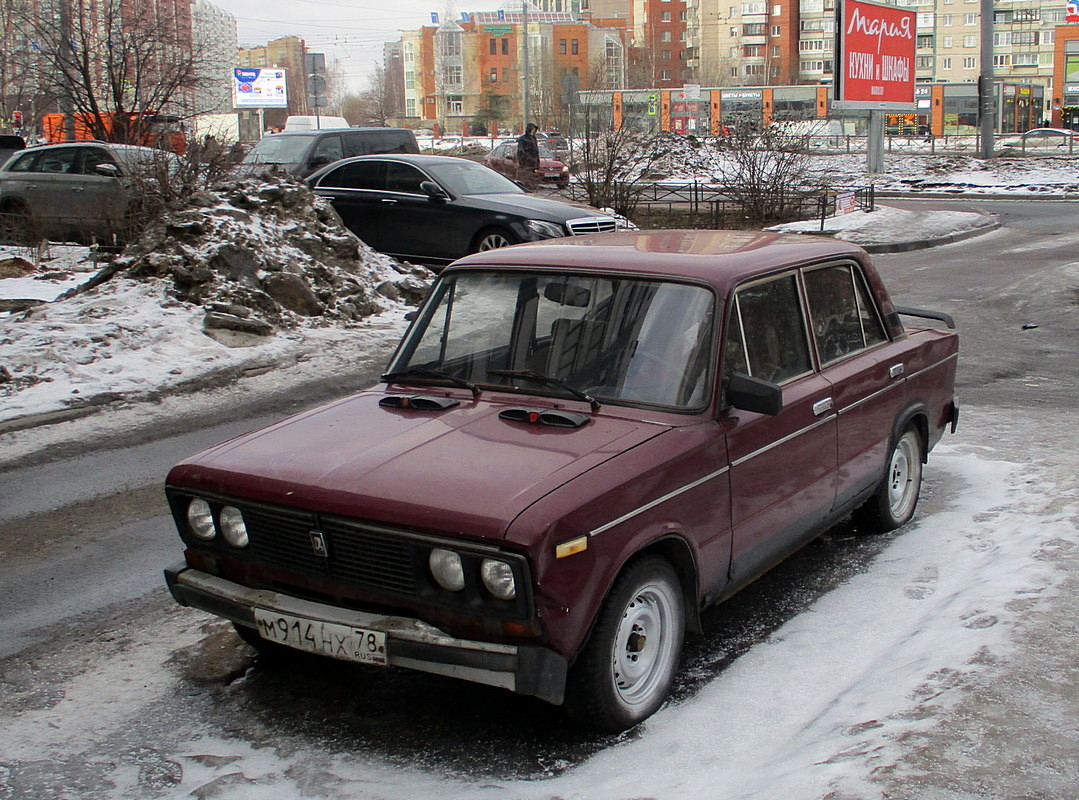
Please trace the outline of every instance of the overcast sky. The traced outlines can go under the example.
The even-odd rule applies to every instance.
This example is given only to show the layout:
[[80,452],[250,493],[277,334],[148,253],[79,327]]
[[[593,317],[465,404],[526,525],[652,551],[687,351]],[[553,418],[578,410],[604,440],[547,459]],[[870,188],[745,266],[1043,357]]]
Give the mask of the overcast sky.
[[286,35],[294,35],[305,39],[309,52],[325,52],[328,66],[335,58],[340,61],[341,69],[354,89],[361,90],[366,87],[374,62],[381,61],[383,42],[399,40],[401,30],[415,29],[431,22],[431,12],[437,12],[444,20],[446,13],[456,18],[463,12],[496,10],[504,0],[363,0],[210,0],[236,18],[240,46],[256,46]]

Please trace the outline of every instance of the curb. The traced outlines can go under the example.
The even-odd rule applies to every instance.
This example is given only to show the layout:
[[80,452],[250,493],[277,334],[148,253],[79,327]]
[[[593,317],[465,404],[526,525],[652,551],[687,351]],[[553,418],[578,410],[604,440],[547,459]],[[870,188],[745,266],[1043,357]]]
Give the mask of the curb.
[[867,252],[876,254],[906,252],[930,248],[958,242],[988,233],[1001,227],[998,219],[993,214],[993,218],[972,228],[932,239],[915,240],[891,243],[868,243],[859,245]]

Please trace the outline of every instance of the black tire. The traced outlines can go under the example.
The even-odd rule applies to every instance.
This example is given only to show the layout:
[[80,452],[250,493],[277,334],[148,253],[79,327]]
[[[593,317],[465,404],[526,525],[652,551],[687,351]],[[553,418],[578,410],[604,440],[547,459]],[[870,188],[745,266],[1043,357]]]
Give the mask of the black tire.
[[473,242],[472,252],[479,252],[492,249],[495,249],[517,243],[517,239],[508,231],[502,228],[496,228],[483,229],[477,234]]
[[924,460],[924,445],[921,435],[912,424],[907,427],[893,445],[888,458],[884,475],[876,492],[857,512],[857,521],[861,524],[883,532],[895,530],[905,524],[913,517],[919,497],[922,480],[922,467]]
[[13,244],[28,245],[35,241],[35,232],[33,228],[32,220],[28,210],[21,202],[9,202],[0,208],[0,242]]
[[616,733],[634,726],[653,714],[668,697],[680,661],[685,625],[684,604],[680,580],[671,565],[659,556],[648,556],[632,563],[619,575],[602,607],[590,638],[570,673],[565,706],[568,714],[581,726],[604,733]]

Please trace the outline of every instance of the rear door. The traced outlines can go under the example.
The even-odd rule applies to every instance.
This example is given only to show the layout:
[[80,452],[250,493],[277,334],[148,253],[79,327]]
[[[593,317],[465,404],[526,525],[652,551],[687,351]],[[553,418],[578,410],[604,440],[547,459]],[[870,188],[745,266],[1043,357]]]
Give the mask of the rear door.
[[383,206],[381,202],[385,193],[385,162],[374,160],[348,162],[322,176],[314,187],[317,194],[329,198],[346,227],[371,247],[380,251],[384,249]]
[[909,346],[905,343],[892,343],[887,338],[881,317],[868,291],[860,268],[855,263],[840,263],[804,270],[803,276],[814,341],[823,376],[828,380],[838,421],[837,507],[845,504],[879,479],[887,456],[894,423],[904,401],[904,374],[903,351]]
[[91,220],[94,228],[104,232],[119,231],[124,222],[128,195],[121,179],[101,174],[96,171],[98,164],[116,164],[115,160],[106,148],[95,146],[84,146],[79,148],[79,158],[76,165],[77,172],[81,177],[81,189],[78,199],[81,217]]

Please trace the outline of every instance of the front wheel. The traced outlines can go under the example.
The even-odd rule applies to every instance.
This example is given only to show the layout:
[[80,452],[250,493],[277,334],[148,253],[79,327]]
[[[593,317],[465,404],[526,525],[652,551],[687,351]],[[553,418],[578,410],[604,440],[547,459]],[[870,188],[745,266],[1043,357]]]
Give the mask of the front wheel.
[[473,247],[473,252],[479,252],[508,246],[516,243],[516,241],[510,233],[502,229],[495,228],[482,231],[476,238]]
[[602,608],[589,641],[573,668],[567,690],[566,710],[583,726],[605,733],[616,733],[636,725],[654,713],[669,694],[680,658],[684,633],[684,605],[680,582],[671,565],[661,557],[649,556],[633,563],[620,574]]
[[882,482],[877,491],[859,510],[859,517],[866,523],[886,532],[899,528],[912,518],[920,495],[924,449],[921,436],[912,425],[906,428],[893,447]]

